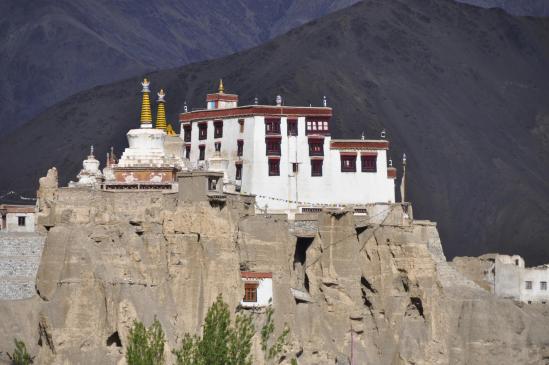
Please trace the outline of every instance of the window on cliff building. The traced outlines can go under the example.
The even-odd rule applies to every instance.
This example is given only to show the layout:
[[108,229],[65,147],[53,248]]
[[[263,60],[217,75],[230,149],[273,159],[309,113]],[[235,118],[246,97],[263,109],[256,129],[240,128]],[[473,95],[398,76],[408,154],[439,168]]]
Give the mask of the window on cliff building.
[[543,290],[547,290],[547,282],[545,281],[541,281],[540,284],[540,289]]
[[298,134],[297,120],[293,119],[288,119],[287,124],[287,132],[288,136],[297,136]]
[[187,125],[185,126],[184,127],[184,142],[191,142],[191,132],[192,128],[191,125]]
[[243,149],[244,141],[242,140],[237,140],[237,156],[241,157],[242,155],[243,157]]
[[280,176],[280,160],[278,159],[269,159],[268,162],[268,168],[269,176]]
[[198,125],[199,131],[199,140],[202,140],[207,139],[207,123],[203,123]]
[[242,133],[244,132],[244,119],[240,119],[238,120],[239,126],[239,132]]
[[21,216],[19,217],[18,218],[18,226],[23,227],[26,225],[26,217],[22,216]]
[[236,163],[235,165],[236,171],[235,176],[235,180],[241,180],[242,178],[242,164],[240,163]]
[[258,284],[256,283],[245,283],[245,292],[243,300],[245,302],[257,302],[257,290]]
[[356,155],[342,155],[340,156],[341,160],[341,171],[344,172],[356,172]]
[[214,138],[222,138],[223,134],[223,121],[219,120],[214,122]]
[[311,161],[311,176],[315,177],[322,176],[323,159],[314,159],[312,160]]
[[525,287],[527,290],[531,290],[533,286],[532,284],[534,283],[531,281],[526,281],[525,283]]
[[201,161],[205,160],[205,147],[206,146],[202,145],[200,146],[199,147],[199,160]]
[[190,159],[191,147],[192,146],[186,146],[185,149],[185,157],[188,159]]
[[371,155],[365,155],[361,156],[361,171],[364,172],[376,172],[377,170],[377,156]]

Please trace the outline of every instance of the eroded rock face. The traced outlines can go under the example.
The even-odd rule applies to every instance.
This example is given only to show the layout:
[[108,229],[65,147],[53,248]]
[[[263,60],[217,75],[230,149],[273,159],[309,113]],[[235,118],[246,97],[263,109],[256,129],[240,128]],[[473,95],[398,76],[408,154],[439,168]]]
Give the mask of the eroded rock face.
[[[208,201],[178,205],[175,194],[91,191],[83,189],[57,189],[46,217],[50,225],[36,284],[38,295],[30,300],[0,302],[0,351],[11,351],[13,336],[22,337],[40,364],[84,363],[123,364],[127,335],[133,320],[137,318],[148,324],[156,317],[161,321],[167,339],[166,354],[176,347],[184,332],[198,332],[208,307],[221,292],[231,308],[236,308],[242,296],[240,269],[272,272],[276,328],[281,329],[286,322],[291,328],[290,356],[298,358],[299,364],[350,364],[418,364],[541,364],[549,358],[549,315],[543,306],[519,306],[512,301],[498,299],[446,263],[434,223],[408,220],[399,205],[389,206],[390,211],[382,221],[355,217],[350,212],[324,212],[319,216],[315,235],[296,237],[293,223],[280,216],[253,215],[253,205],[232,197],[224,204],[212,206]],[[262,364],[261,354],[256,350],[253,363]],[[303,294],[301,299],[294,299],[292,288]]]

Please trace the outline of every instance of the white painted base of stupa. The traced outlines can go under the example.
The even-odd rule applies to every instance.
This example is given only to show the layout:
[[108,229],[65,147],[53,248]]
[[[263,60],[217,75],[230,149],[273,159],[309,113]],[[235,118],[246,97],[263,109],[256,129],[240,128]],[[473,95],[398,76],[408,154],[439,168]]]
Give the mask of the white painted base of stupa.
[[121,158],[118,162],[118,167],[137,167],[141,166],[160,167],[171,166],[170,162],[165,153],[164,146],[164,141],[166,137],[166,133],[162,130],[149,128],[142,128],[140,129],[132,129],[127,134],[129,145],[129,147],[125,149]]

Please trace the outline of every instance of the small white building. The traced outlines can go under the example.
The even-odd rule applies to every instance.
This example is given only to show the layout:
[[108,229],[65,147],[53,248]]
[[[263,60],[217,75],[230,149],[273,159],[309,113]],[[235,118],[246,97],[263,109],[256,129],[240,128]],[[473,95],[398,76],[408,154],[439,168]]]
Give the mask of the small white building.
[[267,306],[271,303],[273,296],[272,273],[243,271],[241,273],[241,278],[244,284],[244,295],[240,305],[245,308],[254,308]]
[[219,92],[207,95],[207,109],[185,112],[180,115],[181,129],[180,135],[185,144],[185,156],[191,169],[224,170],[226,186],[233,186],[235,190],[256,195],[257,206],[272,213],[297,213],[326,206],[351,205],[362,205],[372,203],[394,203],[396,170],[388,161],[389,140],[348,139],[336,140],[331,138],[331,127],[332,109],[328,107],[299,107],[282,105],[279,96],[276,105],[258,105],[238,106],[238,94],[225,94],[221,84]]
[[494,283],[494,291],[497,296],[518,300],[523,302],[532,303],[538,302],[545,303],[549,302],[549,292],[548,288],[549,276],[549,265],[543,265],[526,269],[524,260],[520,256],[516,255],[511,256],[507,255],[497,255],[495,259],[494,266],[492,272]]
[[2,204],[0,207],[0,231],[7,232],[35,232],[35,221],[36,207],[28,205],[14,205]]

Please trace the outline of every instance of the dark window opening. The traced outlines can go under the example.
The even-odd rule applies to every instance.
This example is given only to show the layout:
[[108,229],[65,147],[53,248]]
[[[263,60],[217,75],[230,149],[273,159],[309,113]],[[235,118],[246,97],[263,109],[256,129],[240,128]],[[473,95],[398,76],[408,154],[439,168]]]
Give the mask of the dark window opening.
[[242,178],[242,164],[238,164],[240,163],[236,164],[235,165],[236,169],[235,178],[237,180],[241,180]]
[[305,289],[309,292],[309,281],[307,275],[305,271],[306,257],[306,252],[313,242],[314,238],[312,237],[298,237],[296,241],[296,245],[294,254],[293,267],[297,274],[298,282],[302,282]]
[[533,286],[532,284],[534,283],[531,281],[526,281],[525,284],[526,289],[531,290]]
[[238,120],[239,126],[239,132],[242,133],[244,132],[244,119],[240,119]]
[[292,163],[292,171],[293,173],[297,173],[298,171],[298,163]]
[[184,141],[187,142],[191,142],[191,133],[192,129],[191,125],[187,125],[189,126],[184,126]]
[[280,176],[280,160],[276,159],[269,159],[268,165],[269,171],[269,176]]
[[424,317],[424,311],[421,299],[417,297],[411,297],[410,300],[411,300],[411,304],[416,308],[418,312],[421,317]]
[[18,226],[20,226],[21,227],[26,225],[26,217],[22,216],[18,217]]
[[192,146],[186,146],[185,149],[185,157],[188,159],[190,159],[191,147]]
[[265,122],[265,130],[266,134],[280,134],[280,119],[266,119]]
[[245,288],[245,292],[243,300],[245,302],[257,302],[257,290],[258,284],[256,283],[246,283],[244,284]]
[[517,259],[515,259],[515,265],[518,266],[519,266],[519,260]]
[[298,135],[298,131],[297,120],[288,120],[287,125],[288,126],[287,131],[288,136],[296,136]]
[[312,156],[322,156],[324,155],[323,150],[323,145],[324,145],[323,141],[309,141],[309,155]]
[[217,142],[213,145],[215,146],[215,150],[216,152],[220,152],[221,148],[221,143],[219,142]]
[[199,131],[199,140],[202,140],[207,139],[207,124],[205,123],[198,125]]
[[243,147],[244,141],[242,140],[238,140],[237,143],[237,156],[243,156]]
[[540,289],[545,291],[546,289],[547,291],[547,282],[545,281],[541,281],[540,284]]
[[366,278],[362,276],[361,279],[361,286],[362,298],[365,305],[370,309],[372,309],[373,305],[369,298],[368,299],[369,293],[374,293],[376,292]]
[[281,140],[279,139],[266,139],[266,155],[270,155],[279,156],[281,155]]
[[341,155],[341,171],[344,172],[356,172],[356,155]]
[[113,345],[113,344],[117,347],[122,347],[122,343],[118,333],[118,331],[116,331],[107,338],[106,345],[109,347]]
[[323,160],[319,159],[314,159],[316,160],[311,160],[311,176],[322,176],[323,172]]
[[205,160],[205,147],[206,146],[202,145],[200,146],[199,147],[199,160],[201,161]]
[[362,163],[361,170],[363,172],[376,172],[377,170],[377,156],[361,156],[361,165]]
[[223,135],[223,122],[221,121],[215,121],[214,124],[214,138],[221,138]]

